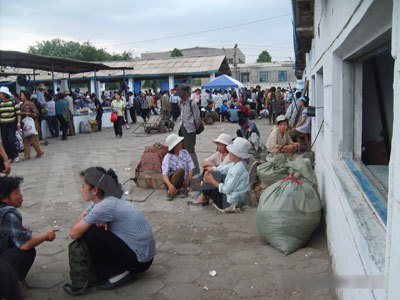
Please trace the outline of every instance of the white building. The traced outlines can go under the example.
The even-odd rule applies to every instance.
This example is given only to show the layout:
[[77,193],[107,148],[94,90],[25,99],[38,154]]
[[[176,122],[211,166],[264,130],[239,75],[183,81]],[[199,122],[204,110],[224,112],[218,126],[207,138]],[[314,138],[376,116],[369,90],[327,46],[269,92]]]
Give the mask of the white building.
[[385,276],[383,287],[362,289],[353,288],[337,289],[340,299],[400,299],[400,236],[400,60],[400,0],[292,0],[295,24],[295,43],[297,72],[310,81],[310,92],[311,104],[317,107],[312,130],[313,140],[318,136],[314,148],[316,155],[316,170],[319,181],[319,191],[325,207],[328,243],[332,259],[334,272],[337,276],[352,275],[372,276],[377,275]]

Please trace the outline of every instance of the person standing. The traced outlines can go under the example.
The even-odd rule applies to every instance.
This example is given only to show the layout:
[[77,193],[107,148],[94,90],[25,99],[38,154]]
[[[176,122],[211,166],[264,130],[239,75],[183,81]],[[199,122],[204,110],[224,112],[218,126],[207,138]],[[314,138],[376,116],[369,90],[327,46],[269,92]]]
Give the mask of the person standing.
[[125,103],[122,101],[120,92],[116,92],[118,93],[115,93],[115,100],[112,101],[111,105],[112,109],[116,112],[118,117],[116,121],[114,122],[114,126],[115,136],[121,138],[123,134],[122,129],[122,125],[126,122],[125,115]]
[[143,92],[140,93],[141,97],[141,108],[140,113],[141,111],[141,116],[143,119],[145,124],[149,116],[149,104],[147,100],[146,94]]
[[171,106],[169,101],[168,92],[167,90],[163,92],[160,100],[161,106],[161,114],[163,119],[169,119],[170,117]]
[[[70,126],[69,119],[69,111],[67,102],[63,101],[64,96],[62,92],[57,95],[57,100],[55,104],[55,109],[57,118],[60,123],[60,125],[62,133],[62,140],[67,140],[67,135],[68,127]],[[73,126],[73,124],[70,125]]]
[[[74,103],[73,99],[70,95],[70,91],[68,90],[64,90],[63,92],[64,96],[64,100],[68,105],[68,119],[71,120],[71,124],[73,124],[74,107]],[[75,128],[74,126],[69,126],[69,131],[68,135],[70,136],[74,136],[76,135]]]
[[12,99],[13,95],[11,93],[8,88],[4,86],[0,88],[0,126],[2,139],[5,150],[9,159],[15,162],[19,162],[19,158],[16,143],[16,139],[15,132],[21,128],[21,118],[19,105]]
[[181,101],[180,105],[181,109],[182,124],[179,131],[179,135],[183,137],[184,148],[189,152],[196,167],[194,174],[196,174],[200,172],[197,156],[195,153],[196,136],[196,132],[200,125],[202,121],[200,117],[200,113],[198,105],[189,99],[190,95],[190,87],[186,84],[181,84],[176,90],[176,95],[180,97]]
[[97,123],[98,131],[102,131],[102,124],[103,108],[101,105],[100,101],[97,98],[95,94],[92,94],[91,96],[91,100],[94,106],[94,110],[96,113],[96,119]]
[[175,89],[171,89],[170,104],[171,102],[171,112],[173,121],[176,122],[178,117],[179,117],[180,113],[179,102],[179,96],[175,95]]
[[[23,123],[25,117],[29,117],[36,121],[39,114],[37,109],[34,103],[29,100],[29,95],[27,91],[20,91],[21,108],[21,112],[23,119]],[[31,159],[30,154],[30,148],[31,143],[36,152],[36,158],[40,158],[44,153],[40,146],[39,138],[37,133],[26,137],[23,132],[24,154],[24,159],[22,160],[27,160]]]
[[50,133],[53,138],[58,138],[59,136],[59,126],[55,110],[55,102],[51,94],[49,93],[45,94],[46,100],[46,105],[48,110],[47,115],[47,121]]
[[132,120],[132,124],[135,124],[137,122],[136,113],[136,109],[134,96],[133,92],[129,92],[128,95],[128,107],[130,115]]

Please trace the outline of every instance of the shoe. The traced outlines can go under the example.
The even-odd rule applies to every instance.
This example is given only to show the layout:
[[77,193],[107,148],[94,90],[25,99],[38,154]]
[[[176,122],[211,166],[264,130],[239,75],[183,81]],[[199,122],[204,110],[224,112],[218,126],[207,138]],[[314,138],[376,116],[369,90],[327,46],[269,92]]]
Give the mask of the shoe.
[[44,155],[44,151],[43,151],[35,156],[37,157],[35,158],[39,158],[43,156]]
[[24,161],[26,161],[31,159],[31,157],[27,157],[22,159]]
[[122,286],[132,282],[133,280],[133,278],[129,271],[126,271],[109,279],[103,284],[98,286],[97,289],[100,290],[111,290]]
[[169,194],[167,194],[166,200],[169,201],[170,201],[174,200],[174,196]]
[[222,213],[224,212],[224,210],[220,208],[214,203],[212,204],[215,209]]
[[130,126],[126,125],[126,129],[130,129]]
[[209,200],[202,202],[195,202],[191,200],[189,200],[188,202],[187,200],[187,205],[192,206],[201,206],[203,207],[209,205]]
[[13,162],[17,163],[21,160],[19,159],[21,158],[17,157],[13,159]]
[[183,198],[187,198],[189,196],[188,191],[186,188],[182,190],[180,194],[180,197]]

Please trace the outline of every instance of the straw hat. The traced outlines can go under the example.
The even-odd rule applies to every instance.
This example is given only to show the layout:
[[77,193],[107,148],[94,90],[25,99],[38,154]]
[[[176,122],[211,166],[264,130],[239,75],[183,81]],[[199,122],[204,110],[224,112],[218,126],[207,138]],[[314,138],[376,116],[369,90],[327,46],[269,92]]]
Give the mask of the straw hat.
[[63,90],[63,94],[65,95],[69,95],[70,93],[70,91],[66,89],[67,90]]
[[7,87],[4,86],[0,87],[0,93],[3,93],[9,96],[9,97],[13,97],[13,96],[9,90],[8,87]]
[[166,139],[166,143],[168,147],[168,151],[170,151],[185,138],[181,137],[180,137],[176,134],[170,134]]
[[233,143],[227,146],[227,150],[231,153],[240,158],[245,159],[249,158],[250,156],[250,154],[248,153],[251,147],[251,144],[246,139],[239,137],[237,137],[233,142]]
[[223,144],[227,146],[231,144],[232,142],[232,137],[230,135],[223,133],[219,135],[217,139],[213,140],[214,143],[219,143]]
[[47,90],[47,89],[43,83],[40,83],[38,87],[38,89],[42,89]]

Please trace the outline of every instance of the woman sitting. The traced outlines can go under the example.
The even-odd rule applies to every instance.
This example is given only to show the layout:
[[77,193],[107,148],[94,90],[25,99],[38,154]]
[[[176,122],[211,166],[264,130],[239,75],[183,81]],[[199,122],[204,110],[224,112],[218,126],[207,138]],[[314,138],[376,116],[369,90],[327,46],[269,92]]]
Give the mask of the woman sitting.
[[166,186],[167,190],[167,200],[172,200],[180,191],[183,196],[187,196],[187,189],[190,185],[190,181],[193,175],[193,170],[195,167],[191,157],[188,151],[183,148],[183,144],[182,142],[183,138],[175,134],[172,134],[167,137],[166,142],[169,151],[164,158],[162,164],[162,168],[163,180]]
[[275,154],[280,153],[285,153],[292,154],[296,152],[298,148],[298,143],[294,143],[290,137],[288,130],[288,121],[284,115],[279,115],[276,120],[278,125],[273,129],[268,138],[266,145],[267,150],[271,153]]
[[32,231],[23,225],[22,217],[17,208],[21,207],[23,201],[23,197],[21,193],[20,187],[23,177],[0,177],[0,260],[4,260],[15,269],[18,279],[22,282],[26,277],[34,261],[36,254],[35,247],[45,241],[53,241],[56,237],[55,232],[58,230],[49,230],[36,234],[32,234]]
[[[209,191],[203,191],[204,194],[212,199],[217,209],[223,210],[233,204],[237,206],[243,205],[246,200],[246,194],[249,188],[249,175],[242,160],[250,157],[249,152],[251,145],[246,139],[238,137],[233,142],[233,143],[227,146],[231,163],[225,165],[221,165],[217,167],[213,166],[208,166],[204,176],[204,181],[214,186],[214,189]],[[211,173],[216,171],[220,172],[223,175],[225,175],[225,179],[224,183],[219,183]]]
[[130,202],[120,199],[123,193],[117,177],[113,170],[106,170],[100,167],[91,167],[82,172],[82,183],[80,191],[85,202],[92,202],[87,209],[83,211],[72,226],[70,233],[71,238],[75,240],[82,238],[86,242],[97,281],[102,283],[97,289],[113,289],[129,282],[133,279],[131,273],[144,273],[151,265],[156,252],[155,242],[150,224],[144,215]]
[[[212,155],[203,161],[201,163],[202,168],[206,170],[209,167],[216,167],[226,165],[231,163],[230,157],[227,148],[232,142],[232,138],[230,135],[222,133],[218,138],[213,141],[217,146],[217,151]],[[201,193],[200,194],[195,201],[188,201],[188,205],[207,205],[209,202],[209,197],[203,191],[215,189],[213,185],[205,183],[202,187]],[[217,172],[213,172],[213,176],[216,180],[220,182],[222,178],[221,173]]]

